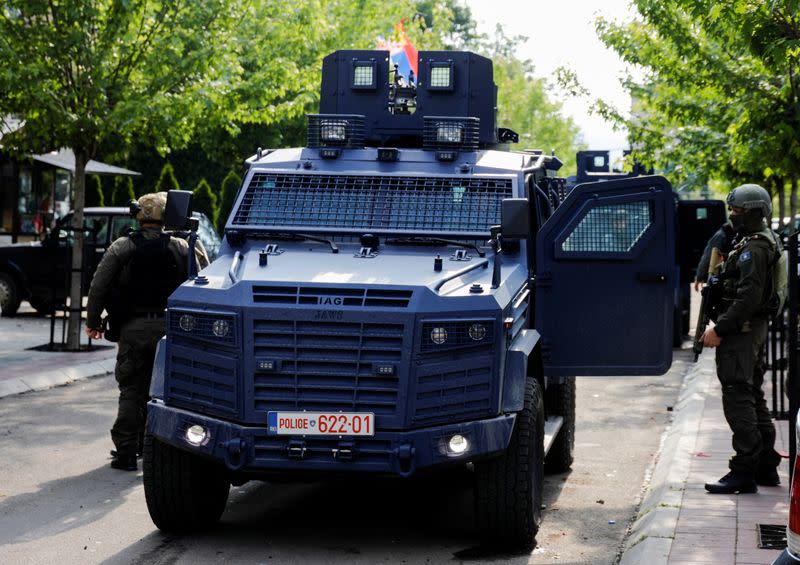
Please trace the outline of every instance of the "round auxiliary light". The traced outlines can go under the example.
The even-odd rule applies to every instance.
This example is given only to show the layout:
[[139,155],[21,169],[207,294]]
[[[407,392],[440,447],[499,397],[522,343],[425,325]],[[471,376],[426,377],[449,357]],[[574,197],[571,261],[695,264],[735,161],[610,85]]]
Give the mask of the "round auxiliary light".
[[179,319],[179,326],[183,331],[190,332],[194,329],[196,325],[196,321],[195,317],[187,314],[183,314]]
[[218,319],[213,322],[212,327],[212,331],[215,336],[221,338],[225,337],[229,334],[230,330],[230,325],[228,321],[223,319]]
[[483,340],[486,336],[487,331],[485,325],[476,323],[471,325],[468,330],[468,334],[471,339],[475,341],[479,341]]
[[458,455],[462,454],[468,450],[469,446],[468,440],[463,436],[459,434],[455,434],[449,439],[448,446],[450,452]]
[[435,327],[431,330],[430,337],[435,344],[440,345],[446,342],[447,338],[447,332],[444,327]]
[[203,445],[208,439],[209,435],[208,431],[203,426],[197,425],[191,425],[186,431],[185,435],[187,442],[193,445],[198,446]]

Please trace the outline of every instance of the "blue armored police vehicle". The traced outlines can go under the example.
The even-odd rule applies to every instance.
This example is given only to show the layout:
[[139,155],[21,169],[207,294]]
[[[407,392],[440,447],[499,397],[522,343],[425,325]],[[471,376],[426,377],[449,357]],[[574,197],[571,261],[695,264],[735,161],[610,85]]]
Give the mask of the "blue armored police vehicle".
[[474,471],[477,526],[485,540],[512,549],[531,549],[540,522],[544,468],[561,472],[573,463],[576,375],[662,375],[671,365],[674,207],[671,187],[662,177],[648,176],[577,186],[566,194],[557,158],[538,151],[510,151],[516,133],[496,126],[496,93],[490,60],[468,52],[420,52],[418,77],[402,77],[391,71],[388,51],[337,51],[324,59],[319,115],[308,116],[308,144],[303,148],[262,151],[248,160],[249,168],[227,223],[219,259],[177,289],[168,302],[166,338],[160,342],[153,376],[144,449],[144,481],[147,505],[155,524],[164,531],[196,530],[213,524],[224,511],[230,485],[253,479],[299,479],[362,474],[407,478],[420,473],[468,468]]

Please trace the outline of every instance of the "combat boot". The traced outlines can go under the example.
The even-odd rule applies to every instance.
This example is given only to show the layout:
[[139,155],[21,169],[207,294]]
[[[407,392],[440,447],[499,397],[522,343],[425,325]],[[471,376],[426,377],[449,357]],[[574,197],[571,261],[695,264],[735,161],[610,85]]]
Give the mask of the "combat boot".
[[780,478],[776,467],[758,467],[755,473],[755,481],[757,485],[766,486],[776,486],[780,485]]
[[126,455],[115,453],[110,464],[112,468],[127,471],[137,471],[138,469],[136,455],[134,454],[130,455]]
[[739,472],[731,471],[716,482],[714,483],[706,483],[705,488],[708,492],[713,494],[756,493],[758,489],[752,474],[744,472]]

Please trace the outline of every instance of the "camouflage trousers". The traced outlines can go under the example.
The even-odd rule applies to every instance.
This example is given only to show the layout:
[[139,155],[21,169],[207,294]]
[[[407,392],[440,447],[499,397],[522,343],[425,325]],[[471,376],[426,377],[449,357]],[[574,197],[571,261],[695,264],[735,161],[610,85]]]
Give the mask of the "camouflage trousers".
[[131,455],[139,451],[146,418],[146,405],[149,399],[149,390],[157,343],[165,332],[165,318],[154,318],[134,317],[121,327],[115,371],[115,375],[120,392],[117,417],[111,430],[111,437],[118,453],[125,455]]
[[754,473],[761,469],[775,468],[780,462],[780,456],[774,449],[776,433],[763,391],[764,370],[761,352],[766,339],[768,325],[766,321],[753,323],[750,331],[724,337],[716,352],[717,375],[722,386],[722,400],[725,417],[733,434],[732,443],[735,454],[729,461],[730,470],[738,472]]

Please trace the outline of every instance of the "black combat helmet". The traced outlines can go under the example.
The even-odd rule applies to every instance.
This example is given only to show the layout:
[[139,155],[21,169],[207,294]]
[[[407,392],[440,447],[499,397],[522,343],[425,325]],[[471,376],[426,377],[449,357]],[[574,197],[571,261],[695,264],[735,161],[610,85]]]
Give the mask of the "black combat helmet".
[[772,214],[772,200],[768,192],[762,186],[755,184],[743,184],[731,190],[727,198],[727,205],[733,207],[742,208],[746,210],[755,209],[760,209],[764,218],[770,218]]

